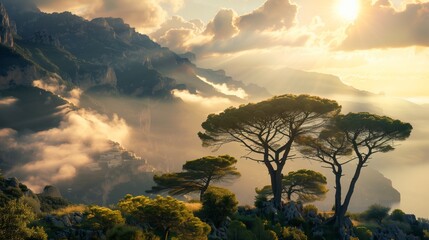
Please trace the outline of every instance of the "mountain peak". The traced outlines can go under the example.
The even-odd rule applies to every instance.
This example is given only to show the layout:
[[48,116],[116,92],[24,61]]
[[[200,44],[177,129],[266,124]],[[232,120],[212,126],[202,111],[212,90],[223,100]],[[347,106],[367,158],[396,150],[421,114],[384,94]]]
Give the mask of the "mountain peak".
[[5,7],[1,1],[0,4],[0,43],[9,47],[13,47],[14,46],[13,33],[8,14]]
[[40,11],[36,5],[33,0],[0,0],[0,2],[4,4],[5,8],[8,10],[11,15],[13,15],[12,13],[34,12],[40,12]]

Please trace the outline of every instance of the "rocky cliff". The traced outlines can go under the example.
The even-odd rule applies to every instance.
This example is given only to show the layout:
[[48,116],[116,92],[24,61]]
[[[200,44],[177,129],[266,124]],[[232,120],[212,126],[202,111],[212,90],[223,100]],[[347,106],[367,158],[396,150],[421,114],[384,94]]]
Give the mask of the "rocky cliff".
[[14,43],[12,27],[9,18],[8,14],[4,6],[0,1],[0,44],[2,44],[9,47],[14,47]]

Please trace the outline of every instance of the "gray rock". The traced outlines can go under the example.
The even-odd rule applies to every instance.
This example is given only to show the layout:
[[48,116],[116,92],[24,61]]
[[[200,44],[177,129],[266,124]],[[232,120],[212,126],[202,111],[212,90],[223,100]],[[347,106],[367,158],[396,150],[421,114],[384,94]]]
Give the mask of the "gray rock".
[[384,225],[383,227],[373,231],[373,239],[386,240],[392,240],[390,239],[399,240],[419,240],[419,237],[414,236],[410,236],[405,233],[396,225],[392,224],[387,224],[389,225]]
[[62,198],[62,196],[58,188],[57,188],[53,186],[47,185],[49,186],[45,186],[45,188],[44,188],[42,193],[41,194],[42,196],[49,197]]
[[11,23],[10,23],[8,14],[5,7],[4,7],[3,3],[0,2],[0,43],[9,47],[14,47],[13,31]]
[[10,178],[6,180],[7,185],[14,188],[19,188],[19,184],[20,184],[19,180],[17,178],[13,177],[14,178]]
[[292,201],[290,202],[285,203],[282,208],[282,213],[286,221],[287,222],[298,219],[304,219],[302,214],[303,210],[303,206],[301,203],[297,203]]

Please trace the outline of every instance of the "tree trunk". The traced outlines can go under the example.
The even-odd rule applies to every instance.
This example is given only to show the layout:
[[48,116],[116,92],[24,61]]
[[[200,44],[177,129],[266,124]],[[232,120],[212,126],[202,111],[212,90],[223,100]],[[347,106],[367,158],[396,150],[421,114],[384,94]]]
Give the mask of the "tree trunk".
[[169,230],[168,228],[164,231],[162,239],[164,240],[168,240]]
[[335,225],[334,225],[336,230],[337,228],[340,237],[342,237],[344,234],[343,230],[344,220],[341,216],[341,212],[342,204],[341,200],[342,198],[342,190],[341,181],[342,173],[342,169],[341,164],[336,171],[334,169],[335,179],[335,200],[334,211]]
[[347,212],[355,187],[360,175],[363,164],[362,162],[359,162],[357,166],[353,177],[350,183],[350,185],[343,203],[341,206],[340,211],[338,216],[339,220],[339,228],[340,232],[339,232],[341,239],[344,239],[345,237],[344,221],[346,212]]
[[275,170],[268,173],[270,174],[272,190],[274,198],[273,199],[274,206],[276,209],[280,209],[281,205],[282,184],[282,177],[281,170],[279,169]]
[[209,175],[205,184],[201,189],[200,192],[200,202],[202,202],[203,196],[205,192],[208,188],[210,184],[212,176],[213,175]]

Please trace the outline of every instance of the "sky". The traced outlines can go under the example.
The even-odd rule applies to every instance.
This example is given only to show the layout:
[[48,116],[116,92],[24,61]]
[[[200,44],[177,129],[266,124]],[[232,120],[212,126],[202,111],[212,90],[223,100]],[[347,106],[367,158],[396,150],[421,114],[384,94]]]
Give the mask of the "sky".
[[200,66],[226,70],[228,74],[241,80],[239,69],[266,67],[274,70],[285,67],[302,70],[333,74],[339,76],[342,81],[357,88],[394,97],[404,98],[419,103],[429,103],[429,86],[426,82],[429,77],[429,2],[425,0],[325,0],[321,1],[307,0],[143,0],[139,1],[125,0],[74,0],[33,0],[45,12],[70,11],[89,19],[109,16],[122,18],[140,32],[146,34],[159,43],[179,53],[191,51],[196,54]]

